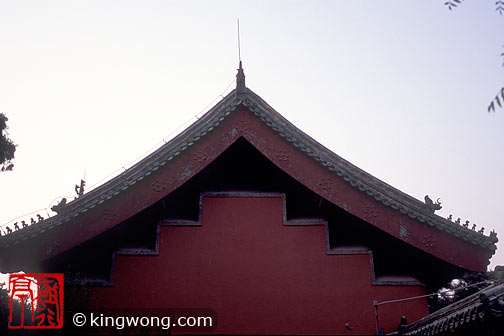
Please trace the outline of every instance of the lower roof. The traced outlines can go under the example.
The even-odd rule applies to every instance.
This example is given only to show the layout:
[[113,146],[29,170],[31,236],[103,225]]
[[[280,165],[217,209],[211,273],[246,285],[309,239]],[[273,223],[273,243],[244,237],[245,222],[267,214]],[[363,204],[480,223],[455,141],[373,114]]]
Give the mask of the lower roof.
[[487,287],[472,295],[443,308],[409,325],[403,327],[394,335],[422,336],[427,335],[431,336],[464,333],[473,333],[474,335],[489,334],[494,334],[496,335],[504,330],[504,284],[492,284]]

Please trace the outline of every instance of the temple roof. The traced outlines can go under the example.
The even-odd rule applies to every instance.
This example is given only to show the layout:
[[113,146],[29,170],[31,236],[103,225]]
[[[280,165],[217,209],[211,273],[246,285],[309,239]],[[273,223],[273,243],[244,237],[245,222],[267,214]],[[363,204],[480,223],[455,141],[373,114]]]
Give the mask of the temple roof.
[[405,326],[392,335],[400,335],[419,336],[428,335],[432,336],[463,333],[477,335],[498,334],[502,332],[504,311],[503,298],[504,300],[504,284],[493,284],[475,293],[449,305],[409,325]]
[[422,202],[395,188],[357,167],[331,151],[300,130],[272,108],[260,97],[245,86],[245,75],[240,61],[237,77],[237,87],[194,123],[166,144],[121,174],[93,190],[70,202],[55,216],[0,238],[0,249],[4,249],[30,239],[82,216],[91,209],[110,202],[133,187],[141,181],[170,163],[192,146],[203,141],[218,129],[220,124],[241,106],[245,107],[273,131],[297,149],[326,169],[327,173],[344,181],[353,188],[373,198],[385,206],[425,225],[447,233],[458,239],[483,248],[493,254],[498,240],[496,236],[489,237],[457,224],[435,214]]

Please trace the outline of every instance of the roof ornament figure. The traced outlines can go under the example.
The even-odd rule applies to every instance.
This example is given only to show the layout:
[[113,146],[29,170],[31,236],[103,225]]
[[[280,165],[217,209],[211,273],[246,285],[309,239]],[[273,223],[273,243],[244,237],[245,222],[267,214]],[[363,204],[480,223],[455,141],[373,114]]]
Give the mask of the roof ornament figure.
[[6,228],[7,232],[7,234],[11,234],[13,232],[11,228],[7,226]]
[[40,221],[44,220],[44,217],[39,214],[37,214],[37,218],[38,222],[42,222]]
[[434,214],[435,211],[438,210],[442,209],[441,202],[440,204],[439,197],[436,201],[436,203],[433,202],[427,194],[424,198],[425,202],[425,206],[428,211],[433,214]]
[[483,226],[478,232],[478,233],[483,234],[484,234],[484,232],[485,228]]
[[447,220],[450,220],[448,221],[453,222],[452,218],[453,219],[452,214],[451,213],[447,218]]
[[470,220],[466,220],[464,224],[463,223],[463,227],[468,228],[470,222],[468,221]]
[[497,234],[493,229],[490,233],[490,237],[495,238],[497,238]]
[[77,197],[81,197],[84,193],[84,187],[86,183],[85,181],[81,179],[80,186],[79,185],[75,185],[75,191],[77,195]]
[[60,214],[65,206],[66,206],[67,200],[66,198],[62,198],[60,202],[56,205],[52,207],[51,206],[51,210],[59,214],[59,212]]
[[400,323],[398,327],[398,330],[401,331],[405,328],[408,326],[406,325],[408,325],[406,316],[401,316]]

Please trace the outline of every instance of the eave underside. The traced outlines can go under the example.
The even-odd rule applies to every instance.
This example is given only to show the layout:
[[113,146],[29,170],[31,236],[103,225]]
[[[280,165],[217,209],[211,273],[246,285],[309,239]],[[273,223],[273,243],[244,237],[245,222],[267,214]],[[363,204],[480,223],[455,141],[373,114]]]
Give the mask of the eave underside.
[[[352,215],[311,191],[273,164],[242,137],[237,141],[213,162],[183,185],[153,205],[124,222],[79,246],[65,252],[45,263],[44,271],[55,272],[65,271],[70,277],[78,275],[77,281],[87,281],[99,286],[113,284],[114,259],[119,255],[158,255],[159,225],[199,225],[200,216],[201,194],[232,191],[231,196],[240,191],[253,194],[259,192],[285,195],[285,225],[327,225],[327,254],[370,254],[374,285],[415,285],[422,283],[433,290],[453,277],[462,274],[463,270],[409,245],[366,222]],[[397,279],[386,281],[380,279]]]

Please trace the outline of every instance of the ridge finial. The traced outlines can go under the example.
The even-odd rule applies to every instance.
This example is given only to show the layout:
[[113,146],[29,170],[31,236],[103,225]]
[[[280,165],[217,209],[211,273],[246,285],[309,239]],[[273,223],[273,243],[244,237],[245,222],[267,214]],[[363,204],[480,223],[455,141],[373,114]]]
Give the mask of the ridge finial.
[[239,63],[238,74],[237,72],[236,79],[236,89],[237,93],[245,93],[246,91],[245,81],[245,77],[242,65],[242,61],[240,59]]

